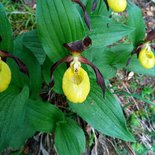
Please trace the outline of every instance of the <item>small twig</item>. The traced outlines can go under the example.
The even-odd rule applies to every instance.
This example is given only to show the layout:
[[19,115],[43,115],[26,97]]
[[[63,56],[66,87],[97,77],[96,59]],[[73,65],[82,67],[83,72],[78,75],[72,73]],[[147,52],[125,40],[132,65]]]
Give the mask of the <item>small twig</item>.
[[136,155],[135,150],[134,152],[126,141],[125,144],[127,148],[130,152],[132,155]]
[[94,135],[95,141],[94,149],[95,153],[94,151],[95,155],[97,155],[97,151],[98,153],[97,148],[98,144],[98,140],[96,136],[94,128],[91,128],[92,131]]

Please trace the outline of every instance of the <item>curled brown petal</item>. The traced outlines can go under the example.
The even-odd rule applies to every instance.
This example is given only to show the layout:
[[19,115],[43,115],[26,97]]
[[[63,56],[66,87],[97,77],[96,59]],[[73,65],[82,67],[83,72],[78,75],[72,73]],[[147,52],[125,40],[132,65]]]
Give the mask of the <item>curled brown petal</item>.
[[146,38],[145,41],[151,41],[155,40],[155,28],[153,29],[149,32],[148,33]]
[[69,43],[66,43],[62,45],[67,49],[72,52],[76,52],[75,51],[79,53],[80,53],[87,49],[92,43],[91,39],[87,36],[88,37],[86,37],[82,40],[77,41]]
[[90,66],[91,66],[94,71],[96,76],[96,80],[97,84],[101,87],[103,94],[104,97],[105,95],[106,88],[104,79],[102,74],[96,66],[84,57],[81,56],[79,59],[79,61]]
[[96,8],[98,3],[98,0],[94,0],[93,3],[92,7],[92,11],[95,11]]
[[136,48],[135,47],[133,51],[132,51],[130,56],[127,61],[126,66],[127,67],[130,63],[133,55],[136,54],[137,54],[137,59],[139,54],[139,53],[143,45],[141,42]]
[[50,81],[49,86],[52,87],[53,87],[54,83],[54,81],[53,74],[56,68],[62,63],[66,62],[70,63],[73,59],[73,57],[69,55],[70,56],[66,56],[65,58],[59,60],[55,63],[53,64],[50,70]]
[[25,64],[18,58],[14,56],[10,53],[6,51],[0,50],[0,57],[4,58],[4,59],[8,58],[12,58],[17,64],[21,72],[25,73],[25,74],[29,75],[28,70]]
[[105,2],[107,9],[108,10],[109,10],[109,6],[107,0],[102,0]]
[[82,8],[84,15],[84,19],[87,26],[90,31],[91,29],[90,20],[87,12],[86,9],[85,5],[80,1],[82,0],[71,0],[76,3]]

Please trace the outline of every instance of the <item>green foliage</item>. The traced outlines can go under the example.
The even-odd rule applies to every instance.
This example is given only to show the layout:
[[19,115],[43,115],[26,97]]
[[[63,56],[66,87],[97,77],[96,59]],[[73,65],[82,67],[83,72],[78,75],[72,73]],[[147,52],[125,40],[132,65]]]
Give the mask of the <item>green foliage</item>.
[[37,3],[37,15],[38,33],[44,49],[46,53],[53,62],[54,62],[63,57],[68,53],[63,51],[65,51],[62,45],[65,43],[71,42],[79,39],[83,38],[85,34],[84,35],[83,29],[84,31],[82,20],[80,15],[74,4],[69,0],[61,1],[63,0],[58,1],[54,1],[48,0],[44,1],[42,0],[38,0]]
[[[69,103],[69,107],[66,106],[64,112],[60,111],[54,104],[47,101],[51,102],[50,94],[51,90],[59,94],[63,94],[62,87],[62,78],[67,67],[63,64],[56,69],[54,73],[55,84],[53,88],[49,88],[51,66],[60,59],[70,54],[63,46],[64,43],[72,42],[78,40],[82,40],[87,34],[92,40],[92,44],[90,48],[85,51],[84,56],[95,65],[96,65],[103,75],[106,81],[115,76],[118,69],[127,69],[143,74],[147,74],[151,76],[155,76],[155,68],[148,70],[141,67],[136,57],[133,57],[130,65],[126,68],[126,63],[132,51],[140,41],[144,41],[145,31],[145,25],[139,8],[129,1],[127,11],[128,15],[127,22],[121,23],[112,18],[108,18],[111,12],[107,10],[105,3],[99,0],[95,12],[91,11],[93,0],[81,0],[85,4],[88,12],[91,24],[91,30],[89,33],[84,22],[82,10],[78,5],[69,0],[37,0],[37,11],[36,15],[37,23],[37,29],[24,33],[13,40],[12,35],[12,30],[2,5],[0,3],[0,36],[2,40],[0,40],[0,50],[4,50],[8,51],[20,59],[27,68],[28,74],[20,72],[16,63],[8,58],[8,63],[12,73],[12,80],[8,89],[0,94],[0,152],[9,146],[17,149],[24,144],[25,140],[34,135],[36,131],[48,133],[54,132],[55,138],[55,143],[56,149],[59,155],[79,155],[84,152],[86,143],[84,133],[74,120],[65,116],[71,109],[71,117],[74,111],[88,123],[101,133],[109,136],[121,139],[125,141],[135,141],[134,137],[129,131],[126,125],[126,121],[122,110],[120,104],[107,87],[105,96],[104,98],[101,90],[97,85],[91,68],[84,66],[90,77],[91,81],[91,89],[89,95],[83,104],[77,104]],[[124,95],[132,96],[152,105],[153,103],[142,97],[137,95],[124,93]],[[40,93],[47,88],[45,95],[46,101],[43,101],[40,95]]]
[[55,133],[55,141],[56,149],[59,154],[60,155],[65,155],[63,154],[70,155],[79,155],[83,153],[85,149],[85,137],[83,132],[81,128],[71,119],[67,118],[64,122],[61,122],[57,123],[57,125]]
[[[38,96],[40,88],[41,88],[41,65],[40,67],[39,63],[36,58],[30,50],[26,48],[23,44],[23,35],[19,36],[15,41],[14,54],[15,55],[21,59],[25,64],[26,65],[29,72],[29,84],[31,92],[30,92],[32,97],[35,98],[37,97],[35,96]],[[36,79],[37,76],[37,81]]]
[[110,136],[115,137],[122,139],[126,141],[134,141],[134,139],[127,129],[125,122],[125,118],[124,117],[121,109],[120,104],[110,92],[107,88],[106,94],[104,99],[103,96],[102,92],[98,86],[97,86],[95,81],[93,79],[91,82],[91,90],[90,94],[84,104],[78,105],[70,103],[70,105],[71,109],[77,113],[79,115],[91,125],[95,128],[102,133],[103,133]]
[[[29,91],[27,87],[24,87],[23,90],[17,90],[13,87],[11,87],[5,92],[0,94],[0,110],[1,108],[0,115],[1,116],[0,123],[0,151],[8,146],[20,147],[19,146],[19,139],[22,141],[25,135],[29,134],[31,137],[33,133],[33,130],[30,130],[31,126],[30,128],[25,128],[27,124],[26,125],[25,118],[25,113],[26,109],[25,108],[26,100],[28,99],[29,95]],[[25,130],[25,134],[23,134],[21,133]],[[18,140],[15,139],[18,137]]]
[[0,2],[0,41],[1,39],[0,44],[0,49],[3,50],[9,51],[12,52],[13,45],[13,41],[12,32],[11,26],[6,16],[6,14],[3,6]]
[[145,36],[145,24],[143,19],[141,10],[133,3],[129,1],[128,0],[128,5],[127,9],[128,13],[128,25],[135,30],[134,31],[134,32],[129,35],[129,38],[135,46],[139,43],[143,41]]
[[90,34],[89,34],[92,40],[93,44],[92,44],[93,46],[91,47],[103,48],[109,45],[111,45],[116,42],[128,35],[134,30],[128,26],[125,25],[117,22],[107,17],[103,16],[91,16],[92,32],[91,30]]
[[32,31],[25,33],[24,32],[23,41],[23,45],[32,52],[35,57],[41,66],[44,62],[46,57],[46,55],[41,45],[36,32],[34,29],[33,31]]

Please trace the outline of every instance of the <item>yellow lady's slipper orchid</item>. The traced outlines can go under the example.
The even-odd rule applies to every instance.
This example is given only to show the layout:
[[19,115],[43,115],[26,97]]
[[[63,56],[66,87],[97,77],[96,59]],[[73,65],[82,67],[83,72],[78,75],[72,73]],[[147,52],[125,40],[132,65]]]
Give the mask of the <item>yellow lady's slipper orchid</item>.
[[127,1],[125,0],[107,0],[109,7],[115,12],[122,12],[126,9],[127,3]]
[[11,72],[9,67],[5,62],[0,59],[0,92],[1,92],[5,91],[8,87],[10,83],[11,79]]
[[51,87],[53,87],[54,81],[53,74],[56,68],[62,63],[66,62],[71,65],[70,66],[65,72],[63,76],[62,84],[62,88],[64,93],[68,100],[72,102],[73,103],[83,103],[86,99],[90,91],[90,81],[87,72],[81,67],[81,63],[89,65],[94,71],[96,76],[96,80],[97,84],[101,87],[103,94],[104,97],[105,93],[105,89],[106,91],[105,83],[104,79],[101,73],[97,67],[87,59],[80,54],[90,46],[92,42],[90,38],[88,36],[83,39],[84,40],[79,40],[69,43],[67,43],[63,44],[64,47],[70,51],[72,55],[69,55],[59,60],[52,65],[50,75],[51,73],[51,79],[49,85]]
[[138,58],[141,64],[144,68],[150,69],[154,67],[155,63],[155,57],[153,52],[152,52],[150,47],[149,44],[146,44],[144,48],[143,47],[139,53],[139,54]]
[[72,67],[69,67],[64,74],[62,84],[62,86],[64,93],[69,101],[70,101],[74,103],[81,103],[85,101],[89,93],[90,89],[90,83],[88,75],[86,71],[80,67],[76,73]]

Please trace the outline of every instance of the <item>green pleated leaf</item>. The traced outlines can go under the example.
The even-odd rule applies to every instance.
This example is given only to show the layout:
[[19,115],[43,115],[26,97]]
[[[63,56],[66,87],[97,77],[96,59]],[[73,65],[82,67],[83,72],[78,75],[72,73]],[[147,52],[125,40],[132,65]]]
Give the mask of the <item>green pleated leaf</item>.
[[15,149],[17,149],[23,145],[27,139],[34,135],[35,132],[37,131],[49,133],[53,131],[56,127],[56,123],[64,120],[64,116],[62,112],[56,107],[55,106],[40,100],[36,100],[28,99],[29,97],[29,91],[28,87],[25,87],[21,90],[16,87],[12,85],[5,91],[6,92],[0,93],[0,143],[0,151],[1,151],[8,147],[12,147]]
[[41,68],[39,63],[36,58],[30,50],[23,45],[23,35],[22,35],[18,37],[17,37],[15,41],[15,47],[14,52],[13,54],[19,58],[21,59],[28,69],[29,73],[29,79],[30,93],[31,97],[36,98],[38,96],[41,86]]
[[41,42],[46,53],[53,62],[65,56],[68,52],[63,48],[63,44],[69,42],[82,39],[84,36],[84,32],[83,23],[80,15],[76,7],[76,4],[69,0],[37,0],[37,20],[39,39],[40,37]]
[[70,119],[67,119],[63,122],[59,122],[56,128],[55,135],[55,141],[56,149],[59,155],[80,155],[84,152],[85,148],[85,138],[84,134],[82,130],[74,121]]
[[144,40],[145,34],[145,25],[141,10],[133,3],[129,0],[128,3],[127,7],[128,17],[128,26],[129,26],[135,30],[131,33],[130,32],[129,39],[132,41],[135,46],[140,42]]
[[[107,7],[104,1],[102,0],[98,0],[98,3],[96,8],[94,12],[93,11],[93,15],[98,15],[105,16],[109,16],[111,12],[112,11],[108,11],[107,8]],[[88,1],[89,3],[89,0]],[[95,0],[93,0],[93,1],[94,1]]]
[[[28,87],[24,87],[23,90],[18,90],[14,87],[9,87],[4,93],[0,93],[0,133],[0,150],[1,150],[11,145],[10,143],[14,144],[12,145],[14,146],[18,145],[19,142],[17,141],[21,135],[18,135],[20,130],[19,128],[22,128],[24,132],[24,129],[21,127],[25,126],[25,121],[24,123],[26,109],[25,106],[26,100],[27,100],[29,96],[29,92]],[[26,134],[28,130],[26,128],[25,130]],[[27,134],[31,134],[31,130],[30,132]],[[18,136],[18,138],[17,137],[16,138],[17,134]]]
[[12,33],[12,29],[10,24],[8,20],[6,15],[5,10],[2,4],[0,2],[0,49],[7,51],[12,52],[13,48],[13,39],[12,35],[13,35]]
[[36,30],[35,30],[28,32],[24,33],[23,40],[23,45],[31,51],[34,55],[38,61],[41,66],[44,62],[46,57],[46,55],[44,51],[37,35]]
[[85,4],[88,14],[91,15],[97,15],[106,16],[110,15],[110,11],[108,11],[106,6],[103,0],[98,0],[98,2],[95,10],[94,11],[93,13],[92,11],[92,7],[94,0],[83,0],[81,1]]
[[112,95],[108,89],[106,89],[105,99],[103,96],[101,89],[97,86],[96,81],[92,80],[91,81],[91,88],[90,93],[86,100],[83,104],[74,104],[70,103],[70,106],[73,111],[74,111],[92,126],[96,129],[102,133],[110,136],[113,137],[119,138],[126,141],[134,141],[134,139],[130,132],[127,129],[125,120],[120,104],[116,98]]
[[[102,73],[105,79],[109,79],[115,76],[117,71],[117,69],[121,69],[125,67],[128,59],[133,48],[134,47],[130,44],[117,44],[117,45],[109,47],[101,48],[93,47],[89,49],[84,53],[85,57],[86,57],[96,66],[97,66]],[[92,71],[91,67],[89,70]]]
[[112,44],[116,42],[130,34],[133,30],[133,29],[123,24],[117,22],[104,16],[92,16],[91,19],[92,28],[92,32],[88,35],[91,37],[92,41],[92,46],[95,47],[99,48],[100,47],[104,47]]
[[63,121],[64,117],[63,113],[57,108],[53,105],[52,104],[41,101],[37,100],[39,101],[28,100],[27,111],[26,116],[31,127],[32,127],[37,131],[49,133],[52,132],[53,128],[54,130],[56,126],[56,124],[58,121]]

